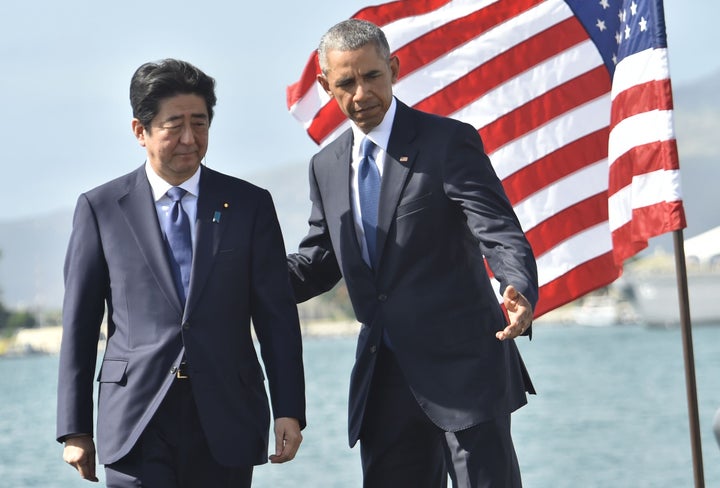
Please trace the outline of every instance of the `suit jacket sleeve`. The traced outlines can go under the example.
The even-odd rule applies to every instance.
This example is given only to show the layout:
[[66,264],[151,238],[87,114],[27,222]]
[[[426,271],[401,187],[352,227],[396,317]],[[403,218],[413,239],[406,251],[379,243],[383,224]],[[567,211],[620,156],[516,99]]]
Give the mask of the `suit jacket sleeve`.
[[297,312],[285,262],[285,248],[275,209],[269,193],[264,192],[265,200],[259,207],[254,234],[251,286],[252,292],[251,310],[253,325],[259,340],[261,353],[268,379],[274,417],[289,417],[299,419],[302,428],[306,425],[305,410],[304,377],[301,338]]
[[97,222],[86,195],[81,195],[78,200],[73,221],[73,228],[69,243],[64,267],[65,287],[63,310],[63,332],[59,368],[57,416],[57,439],[62,442],[66,435],[82,433],[93,434],[93,380],[96,366],[98,339],[104,311],[104,304],[108,291],[108,273],[102,250]]
[[315,168],[317,155],[310,162],[309,176],[310,198],[312,203],[309,221],[309,231],[300,243],[298,252],[288,255],[288,265],[296,301],[300,303],[329,290],[340,280],[341,274],[337,260],[334,253],[325,215],[323,203],[319,190]]
[[459,124],[457,129],[452,135],[453,141],[447,145],[449,153],[445,159],[444,176],[444,185],[447,195],[460,205],[466,217],[468,227],[475,238],[495,277],[501,284],[499,291],[501,295],[508,285],[512,285],[527,298],[534,308],[537,304],[538,296],[537,269],[533,253],[510,202],[484,150],[482,142],[475,128],[467,124]]

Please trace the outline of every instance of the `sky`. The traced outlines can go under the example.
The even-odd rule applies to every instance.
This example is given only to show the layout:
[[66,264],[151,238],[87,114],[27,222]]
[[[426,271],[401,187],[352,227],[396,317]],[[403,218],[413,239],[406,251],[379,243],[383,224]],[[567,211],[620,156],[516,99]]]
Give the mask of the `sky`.
[[[131,111],[128,99],[129,80],[137,67],[145,62],[171,57],[189,61],[216,79],[217,104],[206,161],[207,166],[252,181],[252,174],[306,161],[318,150],[299,123],[287,111],[285,89],[298,79],[319,38],[328,28],[365,7],[383,2],[352,0],[286,0],[245,2],[210,0],[194,3],[151,1],[100,2],[96,0],[39,1],[31,2],[4,2],[0,8],[0,133],[4,156],[0,196],[0,221],[13,221],[73,208],[78,194],[141,166],[146,155],[130,131]],[[720,61],[713,36],[720,9],[718,0],[665,0],[665,8],[671,76],[674,85],[691,82],[720,70]]]

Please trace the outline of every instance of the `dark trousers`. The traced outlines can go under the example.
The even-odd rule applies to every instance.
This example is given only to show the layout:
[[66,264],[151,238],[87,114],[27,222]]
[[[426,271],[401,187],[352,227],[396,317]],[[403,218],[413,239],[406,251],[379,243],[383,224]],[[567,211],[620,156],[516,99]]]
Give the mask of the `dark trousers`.
[[205,488],[209,487],[228,488],[250,488],[253,468],[229,468],[218,464],[212,456],[202,429],[193,397],[189,379],[176,379],[155,415],[129,454],[116,463],[105,465],[107,488]]
[[372,384],[360,439],[364,488],[395,488],[399,487],[428,488],[446,488],[449,474],[455,488],[518,488],[522,486],[517,458],[513,447],[510,430],[510,414],[458,432],[446,432],[433,424],[419,406],[410,389],[392,353],[385,348],[381,348]]

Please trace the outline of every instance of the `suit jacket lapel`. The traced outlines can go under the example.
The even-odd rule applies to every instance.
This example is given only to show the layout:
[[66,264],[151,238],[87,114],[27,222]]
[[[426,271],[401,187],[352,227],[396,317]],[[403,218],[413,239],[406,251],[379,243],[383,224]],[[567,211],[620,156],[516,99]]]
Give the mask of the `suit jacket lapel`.
[[378,254],[377,260],[379,265],[382,259],[383,251],[391,224],[392,224],[396,209],[412,167],[416,158],[417,148],[410,144],[415,136],[415,131],[409,111],[405,105],[398,101],[396,115],[394,120],[383,169],[379,206],[378,225],[378,240],[377,244]]
[[160,287],[170,303],[181,312],[181,303],[176,290],[171,269],[169,265],[166,249],[160,228],[152,196],[152,191],[142,166],[136,172],[135,181],[126,194],[119,198],[118,204],[149,267]]
[[[339,137],[332,156],[327,162],[330,166],[323,173],[330,175],[327,185],[328,190],[323,194],[328,195],[336,194],[342,199],[332,202],[335,207],[331,210],[337,213],[338,217],[343,224],[341,226],[342,238],[348,242],[352,242],[353,256],[370,271],[370,269],[362,258],[362,248],[358,238],[355,222],[355,214],[352,203],[352,190],[351,173],[353,134],[350,129]],[[346,188],[345,192],[336,192],[336,188]],[[327,217],[329,208],[325,210]],[[344,259],[350,257],[344,255]]]
[[197,204],[197,214],[195,224],[195,244],[188,296],[186,301],[185,316],[189,314],[197,300],[208,277],[214,257],[217,253],[220,240],[225,228],[231,220],[227,214],[233,210],[229,197],[223,193],[222,188],[218,187],[212,171],[202,166],[199,187],[199,196]]

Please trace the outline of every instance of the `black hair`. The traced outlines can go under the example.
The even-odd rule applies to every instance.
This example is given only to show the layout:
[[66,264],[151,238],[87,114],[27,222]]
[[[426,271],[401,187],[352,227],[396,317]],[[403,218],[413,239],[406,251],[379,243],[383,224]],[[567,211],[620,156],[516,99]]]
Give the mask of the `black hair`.
[[210,123],[213,117],[213,109],[217,100],[215,93],[215,80],[191,64],[184,61],[173,59],[165,59],[160,61],[145,63],[136,70],[132,77],[130,87],[130,100],[134,118],[138,119],[143,126],[149,131],[150,123],[157,114],[160,101],[179,94],[196,94],[204,98]]

